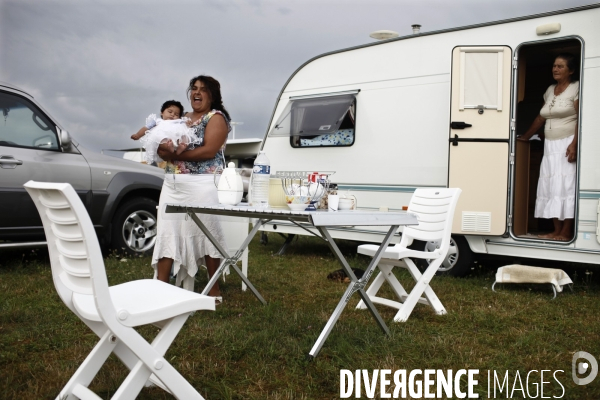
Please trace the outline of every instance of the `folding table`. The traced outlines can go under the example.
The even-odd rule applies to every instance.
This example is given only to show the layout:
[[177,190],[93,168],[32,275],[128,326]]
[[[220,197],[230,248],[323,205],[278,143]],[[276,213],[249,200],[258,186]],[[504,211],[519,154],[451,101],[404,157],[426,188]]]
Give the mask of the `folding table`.
[[[417,218],[412,214],[405,212],[364,211],[360,210],[329,212],[325,210],[309,211],[293,211],[285,209],[260,209],[242,205],[233,206],[223,205],[198,205],[166,204],[166,213],[186,213],[206,235],[222,255],[223,259],[218,269],[209,281],[202,294],[206,295],[217,281],[225,268],[230,265],[261,303],[266,304],[264,299],[248,279],[239,269],[236,264],[239,259],[261,226],[272,220],[287,220],[313,235],[318,236],[325,240],[351,281],[348,287],[311,350],[308,357],[315,358],[353,294],[357,292],[383,331],[389,335],[388,328],[366,293],[365,288],[376,266],[399,226],[418,224]],[[388,226],[389,228],[379,248],[361,279],[357,278],[328,231],[328,227],[344,228],[351,226]],[[236,253],[232,255],[216,241],[211,233],[196,215],[197,213],[222,216],[243,217],[256,219],[254,226]],[[319,231],[320,236],[311,231],[306,227],[315,228]]]

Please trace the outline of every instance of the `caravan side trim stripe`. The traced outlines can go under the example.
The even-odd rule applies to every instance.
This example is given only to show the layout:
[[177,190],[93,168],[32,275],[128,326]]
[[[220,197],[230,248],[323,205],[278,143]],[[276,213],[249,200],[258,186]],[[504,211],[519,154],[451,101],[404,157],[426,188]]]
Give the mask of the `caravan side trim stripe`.
[[[353,184],[343,184],[342,183],[338,184],[338,190],[366,191],[379,192],[413,193],[417,188],[417,186],[406,186],[384,185],[375,185]],[[580,199],[600,199],[600,191],[597,192],[593,191],[580,191],[579,196]],[[432,187],[438,187],[436,186],[429,186]]]
[[503,242],[490,240],[486,240],[486,245],[499,246],[519,247],[528,248],[534,248],[537,250],[546,250],[550,251],[553,250],[561,252],[583,253],[592,254],[596,254],[600,253],[600,251],[591,249],[587,249],[568,247],[547,246],[541,245],[529,244],[509,242]]
[[596,192],[580,191],[580,199],[600,199],[600,192]]
[[418,187],[393,186],[394,185],[372,185],[350,184],[338,184],[338,190],[366,191],[377,192],[386,192],[409,193],[413,193]]

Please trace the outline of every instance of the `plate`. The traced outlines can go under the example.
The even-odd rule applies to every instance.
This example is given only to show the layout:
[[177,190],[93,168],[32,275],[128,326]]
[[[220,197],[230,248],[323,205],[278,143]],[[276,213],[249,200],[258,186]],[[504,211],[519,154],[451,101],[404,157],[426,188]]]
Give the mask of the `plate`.
[[310,205],[308,204],[287,204],[288,207],[293,211],[303,211]]

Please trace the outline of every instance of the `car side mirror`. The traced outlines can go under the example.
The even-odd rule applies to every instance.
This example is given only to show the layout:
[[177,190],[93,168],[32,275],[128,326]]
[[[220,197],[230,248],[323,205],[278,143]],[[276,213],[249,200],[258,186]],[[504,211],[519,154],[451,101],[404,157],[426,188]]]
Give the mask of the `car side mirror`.
[[71,138],[68,132],[59,128],[59,133],[60,131],[59,138],[62,150],[67,150],[70,148],[72,141],[71,143]]

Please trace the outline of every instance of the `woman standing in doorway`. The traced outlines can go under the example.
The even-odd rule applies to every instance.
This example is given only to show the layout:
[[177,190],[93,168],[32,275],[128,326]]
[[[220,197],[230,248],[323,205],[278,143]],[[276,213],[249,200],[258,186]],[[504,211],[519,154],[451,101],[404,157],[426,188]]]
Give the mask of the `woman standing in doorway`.
[[538,236],[541,238],[562,241],[570,241],[573,237],[576,178],[576,167],[578,136],[579,83],[576,77],[577,72],[576,59],[572,54],[565,53],[557,56],[554,62],[552,70],[553,77],[557,83],[552,85],[545,91],[544,98],[545,104],[529,129],[517,140],[528,141],[538,129],[544,126],[545,143],[538,184],[535,211],[535,218],[549,218],[553,220],[554,230],[550,233]]

